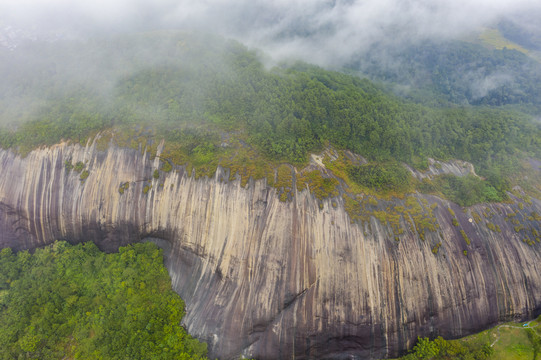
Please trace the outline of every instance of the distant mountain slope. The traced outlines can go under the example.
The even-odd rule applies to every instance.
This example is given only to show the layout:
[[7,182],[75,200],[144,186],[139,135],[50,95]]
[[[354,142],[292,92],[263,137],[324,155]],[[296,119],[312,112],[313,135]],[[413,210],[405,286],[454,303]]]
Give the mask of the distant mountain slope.
[[532,111],[538,113],[541,108],[541,63],[516,50],[506,49],[488,49],[480,45],[466,42],[452,41],[441,43],[430,42],[392,50],[387,49],[381,52],[377,49],[360,58],[349,66],[352,70],[359,71],[372,79],[386,83],[398,93],[417,102],[445,105],[451,104],[500,106],[507,105],[520,106],[523,111]]

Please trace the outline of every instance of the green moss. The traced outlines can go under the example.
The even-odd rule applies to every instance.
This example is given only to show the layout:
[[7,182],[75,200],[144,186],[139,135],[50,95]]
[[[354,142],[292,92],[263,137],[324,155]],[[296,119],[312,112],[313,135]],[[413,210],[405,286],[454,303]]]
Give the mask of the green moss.
[[457,227],[459,226],[459,223],[457,219],[455,218],[452,219],[452,224]]
[[469,255],[468,254],[468,251],[467,250],[463,250],[464,257],[465,256]]
[[488,228],[493,231],[496,232],[501,233],[501,229],[500,229],[499,225],[494,225],[493,223],[489,222],[486,223],[487,228]]
[[508,213],[505,218],[506,221],[510,221],[513,218],[517,216],[517,214],[513,212],[509,213]]
[[146,194],[149,192],[152,187],[151,185],[145,185],[143,188],[143,193]]
[[443,243],[439,242],[432,248],[432,252],[435,254],[437,254],[442,244]]
[[391,226],[393,230],[394,235],[399,235],[403,234],[404,230],[401,228],[400,223],[401,214],[394,209],[388,212],[387,219],[388,222]]
[[465,231],[462,229],[461,228],[460,232],[463,238],[467,244],[468,245],[472,244],[471,243],[470,240],[467,235]]
[[80,181],[83,182],[87,179],[89,175],[89,171],[85,169],[85,170],[82,171],[80,175]]
[[532,217],[533,221],[541,221],[541,215],[540,215],[536,212],[532,212],[531,215],[531,219]]
[[121,183],[118,189],[118,190],[121,195],[125,193],[124,192],[129,188],[129,182],[124,182],[126,183]]
[[483,211],[483,216],[486,218],[491,219],[493,217],[494,213],[490,208],[485,208]]
[[428,202],[424,201],[420,201],[416,198],[412,196],[406,197],[405,203],[407,207],[405,211],[408,216],[406,218],[410,224],[410,227],[418,233],[419,237],[423,240],[425,239],[425,231],[436,231],[439,227],[439,226],[430,206],[428,206]]
[[159,172],[158,170],[154,170],[153,174],[153,178],[155,179],[159,179]]

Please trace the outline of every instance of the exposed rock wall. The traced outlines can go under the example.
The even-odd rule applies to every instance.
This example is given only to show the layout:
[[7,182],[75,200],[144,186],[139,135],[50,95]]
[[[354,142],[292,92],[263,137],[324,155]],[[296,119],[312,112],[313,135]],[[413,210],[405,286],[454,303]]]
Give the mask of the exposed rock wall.
[[[30,249],[62,238],[73,242],[93,240],[104,250],[113,251],[119,246],[151,237],[163,239],[168,248],[166,261],[175,289],[186,300],[187,312],[184,322],[190,332],[209,343],[212,357],[235,358],[241,354],[262,359],[291,358],[360,358],[393,356],[413,344],[418,335],[462,336],[505,320],[533,317],[541,311],[541,244],[527,245],[505,217],[513,212],[524,223],[541,233],[539,220],[526,218],[534,211],[541,215],[541,202],[535,200],[519,209],[516,203],[474,207],[466,213],[456,206],[434,197],[416,195],[430,204],[438,203],[433,212],[439,227],[438,231],[427,231],[423,241],[403,217],[399,222],[405,230],[396,240],[391,226],[383,224],[374,217],[366,224],[352,223],[344,209],[342,197],[325,200],[321,210],[316,199],[306,191],[297,192],[291,202],[280,202],[275,190],[262,181],[250,181],[245,189],[237,181],[228,181],[227,170],[219,169],[213,178],[194,179],[180,167],[155,179],[151,176],[161,161],[134,150],[113,148],[101,153],[92,146],[85,148],[63,144],[33,152],[23,159],[8,151],[0,150],[0,247]],[[74,163],[82,161],[89,172],[88,178],[82,182],[78,173],[65,167],[66,160]],[[490,223],[499,226],[500,232],[487,228],[485,219],[470,222],[472,211],[490,213]],[[467,245],[458,229],[464,230],[472,244]],[[118,187],[128,181],[130,186],[121,194]],[[434,255],[434,243],[442,244]],[[381,202],[382,209],[392,204]],[[455,216],[459,226],[451,223]]]
[[465,176],[470,175],[478,176],[475,172],[474,167],[471,163],[465,161],[459,160],[451,160],[446,162],[440,161],[435,160],[431,158],[428,158],[428,169],[425,171],[420,171],[413,168],[407,165],[404,166],[410,171],[413,176],[420,180],[427,178],[431,179],[434,177],[439,175],[450,174],[457,176]]

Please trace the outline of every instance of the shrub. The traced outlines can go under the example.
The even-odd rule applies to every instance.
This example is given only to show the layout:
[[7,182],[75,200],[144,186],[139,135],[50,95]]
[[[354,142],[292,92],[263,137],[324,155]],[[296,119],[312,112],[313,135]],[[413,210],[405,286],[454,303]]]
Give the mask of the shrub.
[[81,173],[79,172],[83,171],[84,167],[84,163],[80,161],[78,162],[77,162],[73,168],[76,172]]
[[161,170],[165,172],[170,172],[172,170],[172,166],[170,162],[167,160],[162,162]]
[[461,229],[460,232],[463,238],[467,244],[467,245],[471,245],[469,244],[471,243],[469,238],[463,229]]
[[85,169],[85,170],[82,171],[80,175],[80,181],[83,182],[87,179],[89,175],[89,171]]
[[383,190],[406,191],[410,188],[411,180],[411,175],[408,170],[398,163],[392,162],[387,163],[374,163],[357,166],[351,166],[348,170],[350,177],[357,183],[364,186],[378,190]]
[[67,172],[70,172],[74,167],[71,161],[71,158],[70,160],[66,160],[65,163],[65,168]]

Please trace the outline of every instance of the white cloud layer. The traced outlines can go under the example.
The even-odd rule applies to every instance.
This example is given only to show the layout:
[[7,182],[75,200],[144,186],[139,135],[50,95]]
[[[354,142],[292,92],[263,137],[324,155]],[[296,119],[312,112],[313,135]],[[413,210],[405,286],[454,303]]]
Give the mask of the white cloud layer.
[[346,61],[353,55],[380,43],[391,44],[396,41],[457,37],[495,22],[504,16],[526,18],[529,14],[532,21],[531,26],[541,30],[535,22],[541,13],[541,2],[529,0],[274,0],[108,0],[0,0],[0,25],[46,33],[54,32],[82,35],[98,32],[127,31],[142,31],[167,28],[196,29],[218,33],[264,49],[277,58],[294,57],[322,64],[338,63]]

